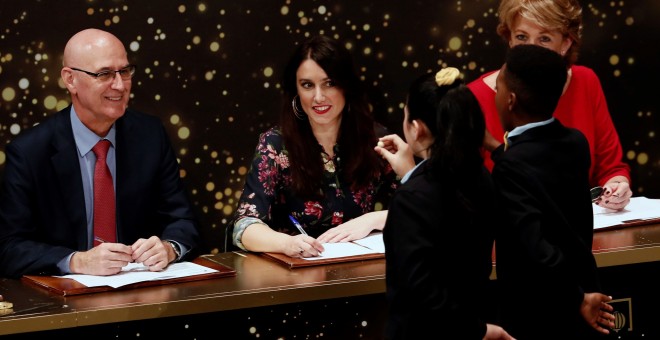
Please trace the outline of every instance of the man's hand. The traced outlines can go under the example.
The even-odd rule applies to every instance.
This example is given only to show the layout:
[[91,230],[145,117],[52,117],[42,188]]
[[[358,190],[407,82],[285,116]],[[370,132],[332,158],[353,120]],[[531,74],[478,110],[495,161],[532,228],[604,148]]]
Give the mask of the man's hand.
[[70,261],[70,271],[75,274],[100,275],[111,275],[119,273],[124,266],[133,261],[133,251],[131,247],[120,243],[103,243],[87,251],[74,253]]
[[165,269],[169,263],[176,259],[176,255],[172,247],[172,245],[156,236],[153,236],[148,239],[138,239],[131,247],[133,251],[132,256],[134,262],[140,263],[149,268],[150,271],[159,271]]

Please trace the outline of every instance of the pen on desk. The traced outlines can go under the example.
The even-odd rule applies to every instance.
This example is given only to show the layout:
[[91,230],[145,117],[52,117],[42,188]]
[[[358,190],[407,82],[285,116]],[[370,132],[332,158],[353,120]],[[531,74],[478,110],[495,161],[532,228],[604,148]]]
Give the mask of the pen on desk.
[[306,231],[304,230],[302,226],[298,221],[296,218],[291,215],[289,215],[289,218],[291,221],[296,227],[300,232],[301,234],[306,235],[307,235]]

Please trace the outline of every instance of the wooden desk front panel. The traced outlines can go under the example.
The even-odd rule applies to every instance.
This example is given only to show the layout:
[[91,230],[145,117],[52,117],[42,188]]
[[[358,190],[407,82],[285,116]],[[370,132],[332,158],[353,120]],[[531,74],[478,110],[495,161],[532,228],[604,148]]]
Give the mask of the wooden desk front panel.
[[[12,313],[0,316],[0,334],[8,334],[74,328],[84,326],[118,324],[151,319],[150,323],[176,318],[190,322],[195,319],[207,320],[215,315],[227,316],[226,312],[239,310],[243,313],[270,311],[277,310],[267,306],[282,306],[296,304],[310,304],[317,309],[327,305],[326,301],[356,301],[367,296],[379,296],[373,306],[369,305],[360,308],[375,308],[379,310],[375,320],[363,323],[372,325],[384,322],[385,260],[374,260],[292,269],[258,255],[231,252],[209,256],[214,260],[238,270],[235,277],[110,292],[67,297],[53,295],[42,288],[27,286],[16,280],[0,280],[0,294],[15,305]],[[628,298],[633,296],[636,301],[641,300],[639,293],[628,293],[635,290],[637,277],[644,274],[638,268],[656,268],[660,263],[660,224],[596,232],[594,238],[594,252],[596,259],[604,274],[605,287],[612,291],[616,298]],[[641,314],[648,314],[652,312],[645,310]],[[239,315],[235,312],[228,315]]]
[[622,228],[611,230],[595,231],[593,241],[593,252],[599,267],[605,267],[622,265],[637,264],[651,262],[660,261],[660,224],[647,225]]
[[217,279],[109,292],[64,297],[51,294],[44,289],[23,284],[16,280],[2,280],[0,290],[7,301],[14,303],[13,313],[0,317],[0,334],[6,334],[148,319],[231,310],[371,294],[380,294],[385,292],[384,274],[386,265],[383,259],[301,268],[292,270],[256,254],[239,254],[231,252],[208,256],[212,259],[237,270],[237,276]]

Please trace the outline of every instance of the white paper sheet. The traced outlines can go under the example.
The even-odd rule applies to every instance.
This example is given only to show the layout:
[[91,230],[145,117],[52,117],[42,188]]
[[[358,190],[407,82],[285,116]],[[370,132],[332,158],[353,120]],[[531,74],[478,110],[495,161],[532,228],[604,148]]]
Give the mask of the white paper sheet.
[[636,220],[644,220],[660,218],[660,199],[651,199],[641,196],[639,197],[633,197],[628,205],[622,211],[615,211],[598,206],[593,203],[594,223],[594,230],[623,224],[627,221]]
[[58,277],[73,279],[88,287],[107,286],[117,288],[122,286],[139,282],[177,278],[209,273],[217,272],[217,270],[203,266],[190,262],[182,262],[169,265],[165,270],[158,272],[150,272],[148,268],[139,263],[129,263],[127,266],[123,267],[121,272],[117,274],[108,276],[85,275],[79,274],[72,274]]
[[385,249],[382,232],[378,232],[380,233],[375,233],[368,236],[362,239],[356,240],[352,242],[366,247],[381,253],[385,253]]
[[385,251],[383,242],[382,233],[374,233],[362,239],[350,242],[330,243],[324,243],[323,246],[325,250],[320,257],[308,257],[303,259],[308,261],[320,260],[366,254],[384,253]]

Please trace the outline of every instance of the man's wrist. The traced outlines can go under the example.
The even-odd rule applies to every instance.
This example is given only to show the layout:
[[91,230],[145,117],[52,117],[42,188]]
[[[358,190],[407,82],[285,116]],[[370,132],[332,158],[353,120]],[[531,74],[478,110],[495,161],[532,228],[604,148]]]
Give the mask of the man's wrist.
[[171,247],[175,255],[175,259],[171,262],[175,262],[178,261],[181,257],[181,251],[180,247],[177,243],[172,241],[167,240],[164,242],[167,242]]

